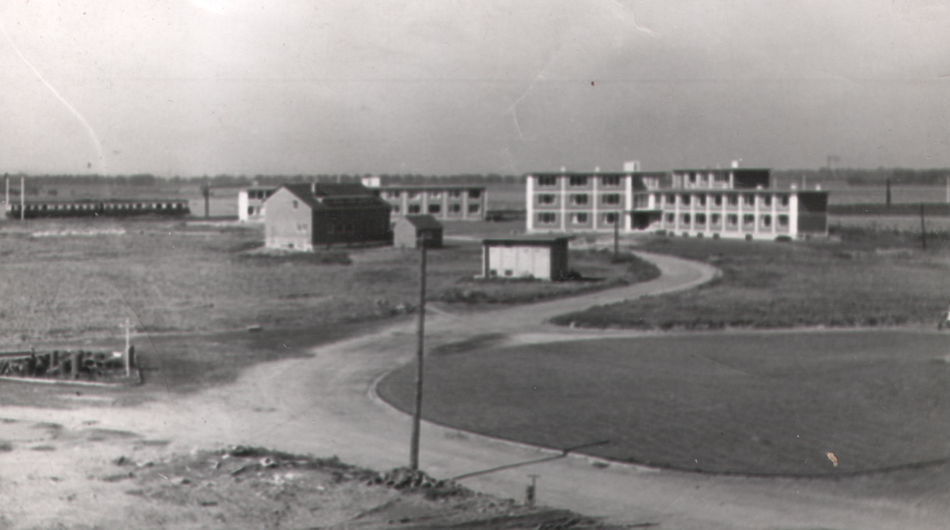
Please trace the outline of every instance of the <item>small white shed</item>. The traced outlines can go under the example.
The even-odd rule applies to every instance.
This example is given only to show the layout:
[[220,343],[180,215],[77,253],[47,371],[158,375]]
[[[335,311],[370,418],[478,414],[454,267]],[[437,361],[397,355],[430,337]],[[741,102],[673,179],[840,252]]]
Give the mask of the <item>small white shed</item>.
[[531,237],[527,238],[489,239],[483,240],[483,275],[487,278],[498,278],[556,280],[565,279],[568,275],[568,237]]

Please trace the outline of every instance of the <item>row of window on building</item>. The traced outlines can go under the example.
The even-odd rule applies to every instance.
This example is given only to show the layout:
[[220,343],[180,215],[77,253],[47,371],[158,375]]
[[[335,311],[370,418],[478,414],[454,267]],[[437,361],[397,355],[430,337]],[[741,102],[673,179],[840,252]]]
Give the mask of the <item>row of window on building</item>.
[[[620,187],[622,183],[621,175],[603,175],[599,177],[599,184],[604,187]],[[591,183],[591,178],[585,175],[572,175],[568,177],[568,185],[571,187],[588,187]],[[558,175],[543,175],[537,177],[537,187],[558,187]]]
[[[384,198],[391,199],[400,198],[404,191],[408,200],[421,200],[424,196],[430,199],[442,199],[443,190],[384,190],[382,193]],[[449,190],[445,192],[450,199],[461,199],[466,190]],[[473,199],[477,199],[481,197],[481,189],[472,189],[467,191],[468,198]]]
[[[447,206],[447,213],[451,215],[461,215],[463,210],[463,204],[452,203]],[[442,205],[439,203],[427,203],[426,213],[436,215],[442,213]],[[422,205],[418,204],[408,204],[406,214],[422,214]],[[467,208],[468,214],[479,214],[482,206],[478,203],[469,203]],[[392,207],[392,213],[397,215],[401,213],[401,206],[395,203]]]
[[[723,228],[727,230],[738,230],[740,227],[745,230],[771,230],[773,226],[773,216],[769,214],[742,214],[740,226],[740,214],[728,214],[682,213],[678,214],[670,212],[663,216],[662,225],[657,228],[670,229],[687,229],[702,230],[718,228]],[[541,226],[552,226],[559,224],[559,214],[554,212],[540,212],[536,214],[537,224]],[[576,212],[569,214],[570,224],[576,226],[586,226],[591,223],[592,215],[587,212]],[[617,213],[613,212],[599,214],[599,226],[611,226],[615,224],[618,218]],[[789,226],[789,215],[782,214],[776,216],[778,231],[787,230]]]
[[[575,206],[585,206],[590,204],[590,195],[579,193],[578,194],[568,194],[568,204]],[[621,194],[617,193],[600,194],[600,204],[605,205],[621,205]],[[553,194],[546,194],[542,193],[536,195],[538,205],[552,206],[557,204],[557,195]]]
[[[656,194],[655,199],[658,207],[664,204],[671,206],[688,206],[693,205],[704,207],[709,203],[716,207],[721,207],[724,203],[730,207],[736,207],[741,203],[745,206],[752,207],[757,206],[771,208],[773,203],[773,194],[677,194],[669,193],[667,194]],[[573,193],[567,195],[568,204],[574,206],[585,206],[590,204],[590,194],[582,193]],[[622,196],[618,193],[606,193],[600,194],[600,205],[621,205]],[[557,204],[557,194],[539,193],[536,197],[536,204],[546,206],[552,206]],[[789,205],[789,194],[778,194],[777,198],[778,206],[786,209]],[[638,195],[635,207],[646,207],[646,196]]]

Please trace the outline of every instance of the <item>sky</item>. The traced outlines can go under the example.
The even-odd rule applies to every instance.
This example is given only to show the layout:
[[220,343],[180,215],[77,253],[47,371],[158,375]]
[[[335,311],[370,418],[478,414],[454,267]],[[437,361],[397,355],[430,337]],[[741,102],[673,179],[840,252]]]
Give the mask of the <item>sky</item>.
[[644,170],[728,166],[733,159],[745,167],[799,168],[836,167],[950,167],[950,7],[941,0],[679,0],[675,2],[635,0],[443,0],[438,2],[405,0],[104,0],[92,3],[51,0],[4,0],[0,12],[0,172],[192,175],[241,174],[402,174],[521,173],[559,169],[619,171],[626,160],[639,160]]

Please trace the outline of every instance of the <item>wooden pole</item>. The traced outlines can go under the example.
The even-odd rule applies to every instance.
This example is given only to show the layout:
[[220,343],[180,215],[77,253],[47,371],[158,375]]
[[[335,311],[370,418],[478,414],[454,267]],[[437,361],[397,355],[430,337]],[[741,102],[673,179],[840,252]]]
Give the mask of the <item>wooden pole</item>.
[[23,220],[25,219],[25,178],[21,176],[20,191],[20,202],[21,208],[20,215],[20,219]]
[[421,414],[423,390],[424,331],[426,292],[426,281],[427,241],[424,236],[419,239],[421,252],[420,271],[420,297],[418,310],[417,355],[416,389],[410,452],[410,470],[419,470],[419,448],[421,424]]
[[621,217],[620,212],[615,213],[614,226],[614,261],[617,261],[619,257],[619,226]]
[[921,228],[922,246],[923,250],[927,248],[926,238],[925,217],[924,203],[922,201],[920,204],[920,214]]
[[886,207],[889,209],[891,205],[891,182],[890,178],[887,178],[886,183]]
[[125,342],[124,357],[125,373],[128,378],[131,374],[130,343],[130,325],[129,320],[130,319],[126,318],[125,323]]

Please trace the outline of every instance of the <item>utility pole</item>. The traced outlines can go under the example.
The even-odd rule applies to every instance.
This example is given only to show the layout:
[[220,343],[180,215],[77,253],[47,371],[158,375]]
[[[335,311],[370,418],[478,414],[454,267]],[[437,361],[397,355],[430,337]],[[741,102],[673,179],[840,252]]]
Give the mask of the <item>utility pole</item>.
[[20,212],[20,219],[25,221],[25,178],[21,176],[20,189],[20,203],[21,207]]
[[886,207],[889,209],[891,205],[891,181],[889,177],[886,180]]
[[922,245],[922,249],[926,250],[927,246],[926,238],[925,215],[924,204],[922,201],[920,204],[920,213],[921,229]]
[[412,433],[410,451],[410,470],[419,470],[419,449],[421,422],[421,414],[423,390],[424,329],[425,317],[426,289],[427,237],[424,235],[418,238],[421,253],[420,270],[420,296],[418,310],[417,349],[417,363],[416,384],[415,405],[413,417]]
[[206,183],[202,185],[201,190],[204,200],[204,204],[205,218],[209,218],[209,210],[210,188],[210,184]]
[[130,348],[131,344],[130,339],[130,323],[128,318],[126,318],[125,323],[125,338],[124,361],[126,377],[129,377],[131,374],[131,355]]
[[619,226],[621,217],[620,212],[614,213],[614,254],[613,258],[615,262],[619,259]]

